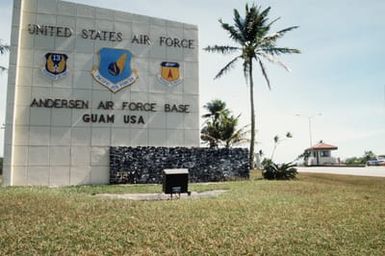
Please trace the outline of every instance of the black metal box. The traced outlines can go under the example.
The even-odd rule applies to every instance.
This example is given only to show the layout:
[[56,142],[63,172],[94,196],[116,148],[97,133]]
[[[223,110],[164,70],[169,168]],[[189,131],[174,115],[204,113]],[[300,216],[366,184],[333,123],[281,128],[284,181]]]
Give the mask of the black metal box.
[[163,192],[166,194],[172,194],[189,193],[188,190],[188,175],[189,177],[188,169],[164,169],[163,174]]

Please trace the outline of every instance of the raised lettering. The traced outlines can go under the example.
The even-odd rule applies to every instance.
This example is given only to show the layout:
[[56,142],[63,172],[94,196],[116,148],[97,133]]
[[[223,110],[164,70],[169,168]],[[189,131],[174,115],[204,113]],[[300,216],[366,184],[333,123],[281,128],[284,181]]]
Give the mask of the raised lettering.
[[40,106],[35,98],[34,98],[30,106],[31,107],[40,107]]
[[98,106],[97,109],[112,110],[114,105],[115,104],[111,101],[104,101],[106,102],[101,101]]
[[114,119],[116,117],[112,114],[102,115],[104,114],[85,114],[82,116],[82,120],[87,123],[114,123]]
[[194,40],[188,40],[189,43],[188,46],[189,49],[194,49],[193,42],[194,44]]
[[142,116],[139,116],[138,123],[139,124],[145,124],[144,120]]
[[37,28],[36,33],[37,36],[39,33],[45,35],[47,35],[47,30],[46,26],[42,26],[38,25],[35,27]]
[[160,38],[160,46],[162,46],[165,41],[166,38],[162,36]]
[[159,45],[162,46],[164,45],[168,47],[183,48],[185,48],[194,49],[193,42],[194,44],[194,40],[183,39],[168,37],[161,36],[159,39]]
[[109,41],[113,41],[112,42],[116,41],[115,36],[116,32],[109,32]]
[[148,35],[144,35],[144,44],[150,45],[151,43],[150,39]]
[[81,36],[83,39],[87,39],[88,37],[88,31],[85,29],[84,28],[81,32]]
[[181,47],[180,42],[178,38],[174,38],[174,47],[179,47],[180,48]]
[[123,118],[123,122],[126,124],[145,124],[143,116],[129,115],[124,115]]
[[134,37],[132,39],[131,43],[135,43],[140,44],[140,42],[137,36],[135,34]]
[[119,32],[115,35],[117,35],[117,40],[118,42],[122,41],[122,34],[123,33]]
[[56,32],[57,37],[64,37],[64,27],[57,27]]
[[[102,40],[105,41],[107,40],[107,34],[113,33],[114,32],[102,31],[101,30],[101,34],[103,34]],[[108,40],[111,41],[111,39]]]
[[190,105],[185,105],[181,104],[179,105],[175,104],[169,105],[171,104],[165,104],[164,107],[164,111],[167,112],[185,113],[189,113],[189,109]]
[[84,114],[82,117],[83,122],[89,123],[90,121],[90,114]]
[[49,34],[50,36],[54,36],[54,34],[55,30],[54,32],[55,27],[53,26],[47,26],[47,30],[49,30]]
[[64,32],[64,37],[71,37],[72,35],[72,29],[71,29],[67,27],[65,27]]
[[28,24],[28,32],[31,34],[35,34],[36,29],[36,25],[32,24]]
[[41,99],[37,100],[35,97],[30,105],[30,107],[34,107],[53,108],[58,108],[79,109],[88,109],[89,107],[89,103],[88,101],[80,100],[76,100],[70,99],[72,100],[62,99]]

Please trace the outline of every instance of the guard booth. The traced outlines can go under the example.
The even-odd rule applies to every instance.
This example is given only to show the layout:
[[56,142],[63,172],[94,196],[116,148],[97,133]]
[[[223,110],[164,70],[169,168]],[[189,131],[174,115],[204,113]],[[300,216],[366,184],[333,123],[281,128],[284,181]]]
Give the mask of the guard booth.
[[173,194],[176,194],[180,196],[181,193],[187,193],[188,195],[192,194],[188,191],[188,182],[189,174],[188,169],[164,169],[163,174],[163,192],[166,194],[170,194],[172,199]]

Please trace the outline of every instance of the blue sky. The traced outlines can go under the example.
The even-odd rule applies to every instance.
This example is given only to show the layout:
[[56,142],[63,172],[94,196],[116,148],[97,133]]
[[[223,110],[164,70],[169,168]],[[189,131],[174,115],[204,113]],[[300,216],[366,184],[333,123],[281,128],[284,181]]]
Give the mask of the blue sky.
[[[296,116],[296,114],[311,115],[318,113],[323,114],[312,119],[313,142],[321,141],[339,146],[335,155],[342,158],[351,156],[362,155],[365,150],[371,150],[379,154],[385,154],[385,47],[385,35],[383,27],[385,23],[385,1],[373,0],[335,0],[297,0],[285,1],[273,0],[256,1],[263,7],[272,6],[271,18],[282,17],[272,29],[277,30],[294,25],[301,26],[298,30],[289,33],[280,41],[280,45],[299,49],[304,53],[281,58],[293,71],[287,72],[279,66],[268,65],[268,73],[271,80],[273,89],[269,92],[259,70],[255,70],[257,125],[257,147],[270,155],[273,145],[273,137],[278,134],[282,135],[289,131],[295,136],[291,139],[283,142],[276,151],[276,161],[291,161],[309,145],[309,137],[307,119]],[[214,44],[233,44],[219,25],[218,19],[222,18],[226,22],[231,22],[234,7],[243,12],[245,3],[251,1],[227,0],[194,1],[178,0],[134,0],[130,1],[116,0],[72,0],[75,2],[119,10],[189,23],[198,25],[199,29],[200,48]],[[227,102],[230,109],[236,114],[242,113],[241,118],[242,124],[249,124],[249,102],[248,89],[240,66],[219,80],[212,80],[217,71],[229,61],[230,57],[207,53],[200,50],[200,101],[202,105],[215,97]],[[0,9],[0,38],[9,43],[12,0],[1,0]],[[5,114],[6,72],[0,75],[0,123],[4,122]],[[0,64],[7,65],[7,56],[0,56]],[[0,155],[2,155],[2,134],[0,140]]]

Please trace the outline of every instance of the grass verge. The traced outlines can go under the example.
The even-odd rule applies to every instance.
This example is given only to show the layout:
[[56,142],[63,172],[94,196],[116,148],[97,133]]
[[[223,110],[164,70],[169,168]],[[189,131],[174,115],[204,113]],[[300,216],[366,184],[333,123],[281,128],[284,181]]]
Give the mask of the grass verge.
[[202,191],[214,189],[228,189],[229,191],[218,198],[145,202],[103,199],[92,196],[99,193],[124,193],[161,192],[160,185],[116,186],[87,186],[60,188],[0,188],[0,255],[106,255],[149,255],[385,255],[385,178],[377,178],[316,174],[300,174],[297,181],[265,181],[254,177],[251,181],[243,181],[209,184],[191,184],[190,189],[194,191]]

